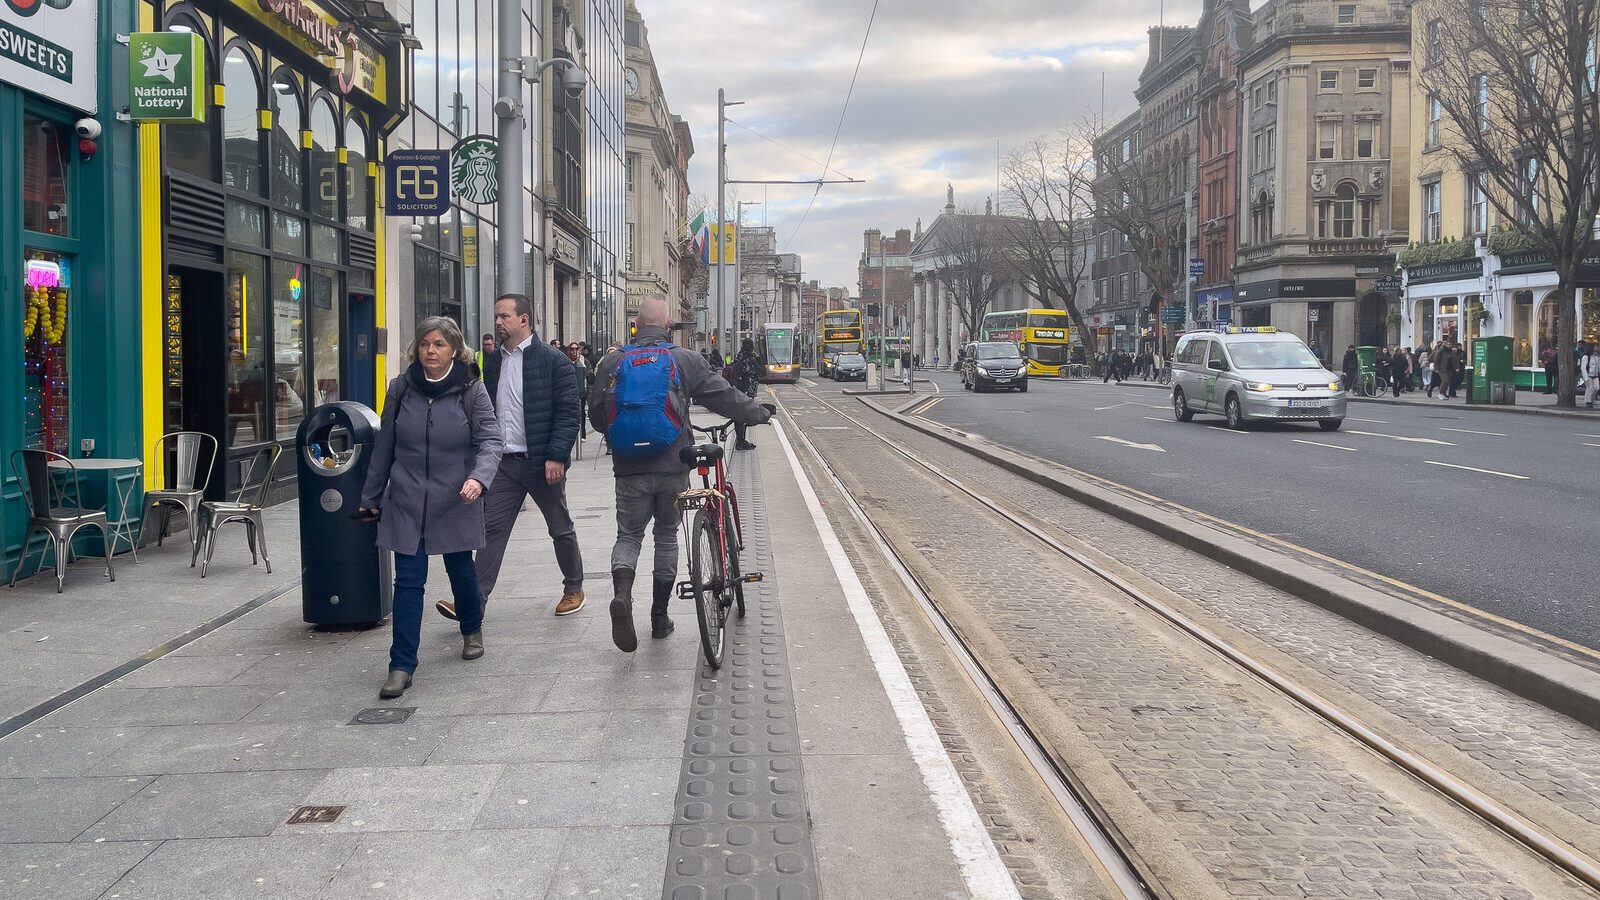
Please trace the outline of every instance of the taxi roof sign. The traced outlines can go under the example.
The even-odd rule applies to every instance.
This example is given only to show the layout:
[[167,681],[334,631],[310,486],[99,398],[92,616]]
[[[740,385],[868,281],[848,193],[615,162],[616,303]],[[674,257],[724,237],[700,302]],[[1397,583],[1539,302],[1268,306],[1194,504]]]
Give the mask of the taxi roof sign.
[[1225,328],[1219,328],[1218,330],[1228,334],[1269,333],[1277,333],[1278,329],[1274,326],[1229,326]]

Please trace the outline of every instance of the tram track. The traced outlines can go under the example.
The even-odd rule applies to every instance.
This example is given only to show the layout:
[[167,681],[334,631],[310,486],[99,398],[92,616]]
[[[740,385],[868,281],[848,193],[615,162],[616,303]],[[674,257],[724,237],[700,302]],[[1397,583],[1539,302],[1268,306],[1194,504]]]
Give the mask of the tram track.
[[[1590,888],[1600,890],[1600,863],[1462,778],[1435,763],[1131,583],[1107,567],[1055,538],[1046,524],[1005,507],[912,450],[812,391],[801,389],[808,397],[954,490],[967,497],[1149,613],[1355,741]],[[1127,877],[1109,879],[1127,897],[1167,896],[1132,847],[1067,766],[1054,758],[1037,736],[1024,705],[1014,703],[965,642],[889,537],[871,521],[856,496],[784,407],[791,423],[892,569],[925,612],[1014,739],[1108,873],[1121,865]]]

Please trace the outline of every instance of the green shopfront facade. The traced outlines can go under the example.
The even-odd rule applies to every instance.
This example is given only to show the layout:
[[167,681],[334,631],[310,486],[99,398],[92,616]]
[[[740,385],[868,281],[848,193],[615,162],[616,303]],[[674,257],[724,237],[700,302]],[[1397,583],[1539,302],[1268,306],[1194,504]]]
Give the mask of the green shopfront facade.
[[[135,0],[0,0],[0,28],[13,52],[0,59],[0,450],[5,455],[0,490],[0,545],[7,578],[21,551],[28,515],[9,457],[18,448],[35,447],[79,457],[85,441],[93,441],[95,457],[142,458],[149,450],[143,446],[140,395],[140,299],[137,286],[140,252],[135,129],[114,114],[126,104],[128,49],[115,38],[135,30]],[[80,146],[78,123],[100,130],[92,145]],[[43,540],[34,540],[30,569],[39,562]]]

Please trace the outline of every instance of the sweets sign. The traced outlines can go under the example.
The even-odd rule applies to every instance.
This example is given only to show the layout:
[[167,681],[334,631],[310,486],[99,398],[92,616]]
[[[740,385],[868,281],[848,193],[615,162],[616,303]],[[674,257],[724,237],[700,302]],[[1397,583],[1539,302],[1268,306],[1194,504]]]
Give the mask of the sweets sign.
[[0,80],[66,104],[87,113],[97,113],[97,4],[91,0],[5,0],[0,5]]

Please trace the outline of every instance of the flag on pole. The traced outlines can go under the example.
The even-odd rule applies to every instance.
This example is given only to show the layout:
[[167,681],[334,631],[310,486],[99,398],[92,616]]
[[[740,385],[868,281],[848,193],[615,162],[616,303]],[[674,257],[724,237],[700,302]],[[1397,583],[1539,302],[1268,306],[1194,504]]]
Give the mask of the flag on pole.
[[705,212],[701,211],[690,225],[690,230],[693,236],[691,246],[695,256],[703,264],[709,265],[710,231],[705,221]]

